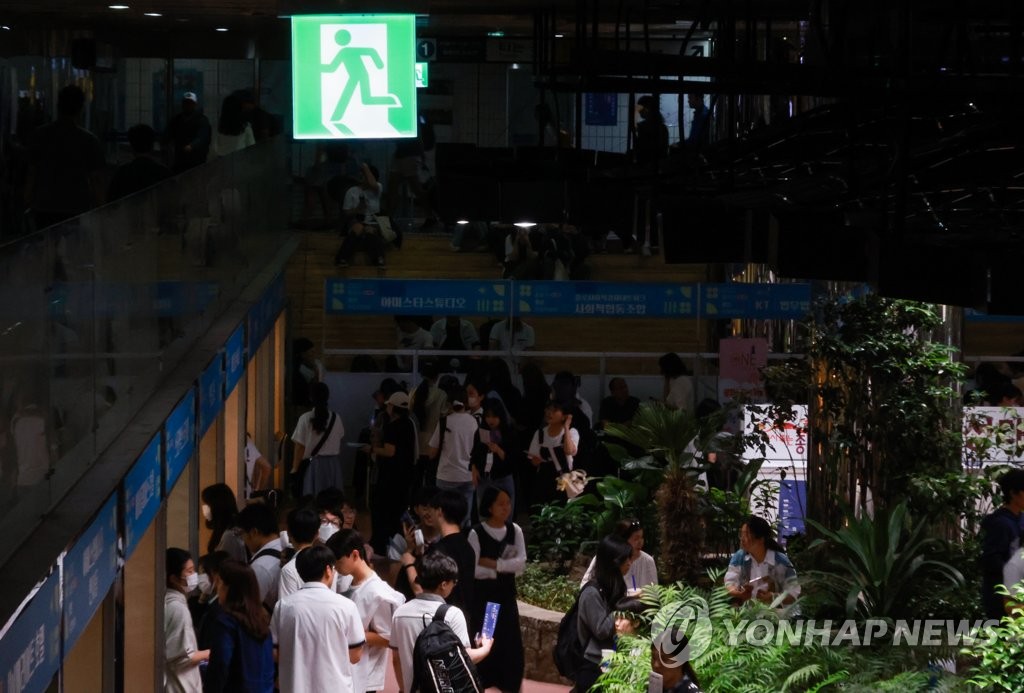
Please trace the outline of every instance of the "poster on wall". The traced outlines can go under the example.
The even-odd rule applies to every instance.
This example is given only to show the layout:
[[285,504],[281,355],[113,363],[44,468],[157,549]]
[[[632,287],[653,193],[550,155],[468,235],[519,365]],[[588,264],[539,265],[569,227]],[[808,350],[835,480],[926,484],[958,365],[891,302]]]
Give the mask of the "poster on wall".
[[585,106],[585,124],[589,126],[617,126],[618,93],[586,93],[584,98]]
[[720,340],[719,357],[720,370],[718,383],[719,391],[719,401],[724,404],[738,398],[751,403],[761,403],[766,401],[766,394],[761,370],[767,365],[768,355],[768,342],[762,338],[728,338]]
[[117,534],[117,494],[115,493],[104,505],[95,519],[64,557],[63,566],[64,601],[64,651],[69,652],[73,647],[104,599],[116,576],[118,539]]
[[[744,408],[744,433],[748,436],[760,431],[767,435],[767,444],[762,469],[779,468],[792,468],[796,470],[806,469],[808,437],[807,405],[793,405],[790,414],[782,421],[777,420],[772,414],[768,405],[749,405]],[[749,460],[762,457],[762,451],[753,445],[743,451],[743,460]]]
[[989,464],[1024,463],[1024,407],[996,407],[967,407],[963,408],[962,433],[964,442],[963,463],[965,467],[980,468]]

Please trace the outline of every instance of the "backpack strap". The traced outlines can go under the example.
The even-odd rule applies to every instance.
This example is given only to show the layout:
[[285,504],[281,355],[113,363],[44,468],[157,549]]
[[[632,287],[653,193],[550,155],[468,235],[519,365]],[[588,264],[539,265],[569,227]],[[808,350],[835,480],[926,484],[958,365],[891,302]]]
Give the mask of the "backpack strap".
[[331,416],[328,424],[322,436],[310,454],[307,455],[307,458],[311,459],[315,458],[330,435],[337,415],[333,412],[331,412]]
[[437,449],[439,458],[443,451],[447,420],[448,416],[444,414],[439,421],[439,432],[438,445]]
[[433,617],[432,621],[435,622],[444,621],[446,615],[450,607],[449,603],[443,603],[436,611]]
[[267,548],[259,551],[250,559],[249,564],[253,564],[257,559],[263,556],[270,556],[276,558],[280,560],[282,553],[279,549]]

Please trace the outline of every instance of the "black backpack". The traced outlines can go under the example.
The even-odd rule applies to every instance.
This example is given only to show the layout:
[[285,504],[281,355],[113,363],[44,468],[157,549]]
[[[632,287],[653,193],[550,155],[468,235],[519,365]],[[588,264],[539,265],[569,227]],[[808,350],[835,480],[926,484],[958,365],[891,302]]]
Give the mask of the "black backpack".
[[578,621],[578,612],[581,589],[569,611],[564,615],[559,624],[556,644],[553,650],[553,659],[560,674],[567,679],[574,681],[577,673],[584,663],[584,647],[579,638]]
[[413,652],[413,679],[411,693],[483,693],[484,689],[480,682],[475,666],[466,652],[459,638],[444,620],[450,605],[442,603],[426,627],[417,637]]

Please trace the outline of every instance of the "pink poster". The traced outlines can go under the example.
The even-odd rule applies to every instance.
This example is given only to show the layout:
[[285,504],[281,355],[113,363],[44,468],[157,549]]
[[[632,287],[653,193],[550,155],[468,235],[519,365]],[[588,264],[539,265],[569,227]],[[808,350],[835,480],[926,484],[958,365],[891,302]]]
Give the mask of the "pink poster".
[[759,403],[767,401],[760,369],[767,365],[768,345],[764,338],[729,338],[720,340],[720,368],[718,393],[720,402],[724,403],[736,399],[741,395],[748,403]]

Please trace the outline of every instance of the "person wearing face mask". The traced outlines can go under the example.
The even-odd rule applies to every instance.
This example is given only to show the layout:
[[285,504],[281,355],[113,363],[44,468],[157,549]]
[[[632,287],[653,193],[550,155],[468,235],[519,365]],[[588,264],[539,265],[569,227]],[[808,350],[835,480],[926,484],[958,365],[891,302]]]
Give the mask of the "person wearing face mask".
[[167,549],[165,561],[167,590],[165,594],[164,607],[165,666],[164,689],[166,693],[202,693],[200,663],[208,661],[210,654],[209,650],[199,650],[190,612],[187,603],[187,595],[198,587],[199,579],[193,559],[187,550],[172,547]]
[[[220,605],[218,601],[217,586],[221,563],[231,558],[225,551],[216,551],[200,557],[199,564],[201,572],[199,576],[199,596],[196,604],[192,605],[193,621],[196,625],[195,629],[197,638],[198,647],[205,650],[211,648],[213,640],[212,627],[220,610]],[[197,613],[197,608],[201,613]]]
[[238,508],[234,493],[227,484],[219,483],[204,488],[201,493],[202,511],[206,527],[212,531],[207,546],[207,552],[226,551],[230,557],[243,562],[248,560],[246,547],[237,524]]

